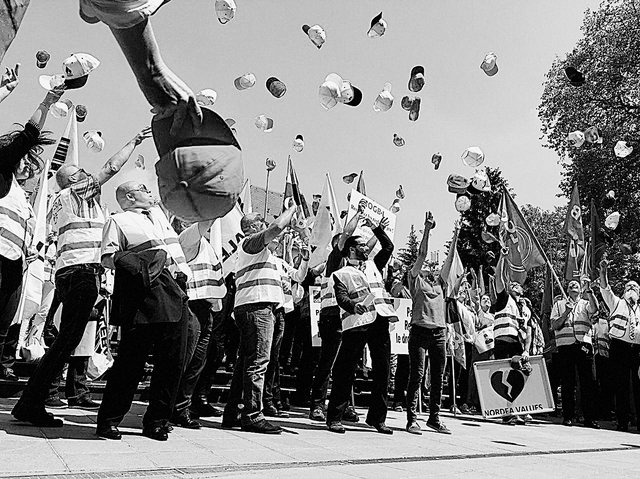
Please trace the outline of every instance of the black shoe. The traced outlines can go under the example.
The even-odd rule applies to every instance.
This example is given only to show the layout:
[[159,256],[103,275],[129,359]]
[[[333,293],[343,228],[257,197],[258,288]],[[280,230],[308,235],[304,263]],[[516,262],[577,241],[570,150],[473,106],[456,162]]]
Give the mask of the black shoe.
[[53,415],[49,413],[43,408],[42,409],[30,408],[19,401],[12,410],[12,414],[18,421],[31,423],[32,425],[40,427],[63,427],[63,421],[54,417]]
[[268,417],[275,417],[288,418],[289,414],[276,408],[274,405],[270,404],[269,405],[265,405],[263,409],[263,414]]
[[314,421],[324,422],[326,421],[326,417],[322,407],[315,407],[310,413],[308,418]]
[[624,432],[628,432],[628,424],[619,424],[616,426],[616,430],[619,431]]
[[223,417],[221,424],[222,429],[231,429],[241,427],[241,420],[239,416],[235,417],[237,418],[227,418]]
[[347,422],[355,423],[359,422],[359,416],[353,406],[348,406],[345,411],[343,415],[342,419]]
[[112,440],[121,440],[122,435],[116,426],[98,426],[96,430],[96,435],[99,437]]
[[51,396],[45,400],[45,407],[58,409],[63,408],[67,406],[68,405],[57,396]]
[[250,432],[268,434],[280,434],[282,431],[282,427],[269,423],[266,419],[262,419],[254,423],[240,425],[243,431]]
[[451,432],[439,419],[429,418],[429,419],[426,424],[430,428],[441,434],[451,434]]
[[185,410],[173,416],[170,422],[178,426],[189,429],[201,429],[201,423],[190,417],[189,409],[185,409]]
[[283,400],[281,405],[280,408],[283,411],[290,411],[291,407],[288,398]]
[[0,366],[0,380],[13,381],[18,381],[19,379],[18,377],[11,368],[5,368]]
[[76,408],[94,410],[100,408],[100,404],[87,397],[83,397],[79,399],[68,399],[67,401],[69,407]]
[[345,433],[345,429],[341,422],[337,421],[332,421],[327,424],[328,428],[329,431],[332,432],[336,433],[343,434]]
[[151,439],[159,441],[168,441],[168,432],[166,427],[162,425],[154,425],[152,426],[145,426],[142,431],[142,435]]
[[190,408],[192,414],[197,417],[221,417],[223,414],[223,410],[219,409],[208,403],[198,402],[191,405]]
[[585,420],[583,424],[584,427],[595,429],[601,429],[600,425],[595,421],[589,420],[590,421]]
[[387,426],[384,422],[376,423],[375,423],[368,420],[366,422],[369,426],[374,427],[377,431],[379,433],[389,435],[393,434],[393,430]]
[[568,426],[569,427],[573,426],[573,421],[570,419],[564,419],[562,423],[564,426]]

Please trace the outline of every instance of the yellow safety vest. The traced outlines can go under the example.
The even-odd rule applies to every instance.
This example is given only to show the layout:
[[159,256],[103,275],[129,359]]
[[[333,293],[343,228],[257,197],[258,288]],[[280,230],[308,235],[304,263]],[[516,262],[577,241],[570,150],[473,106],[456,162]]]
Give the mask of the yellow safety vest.
[[235,277],[236,284],[235,307],[253,303],[268,302],[277,305],[284,304],[284,298],[281,275],[274,256],[266,246],[258,254],[248,254],[244,249],[245,237],[238,248],[238,257],[236,265],[237,271]]
[[337,302],[335,296],[334,287],[334,283],[332,275],[328,276],[322,276],[321,281],[321,311],[327,308],[337,306]]
[[637,313],[640,306],[634,310],[630,307],[625,299],[619,298],[615,308],[611,313],[609,320],[609,333],[610,337],[634,344],[640,343],[640,336]]
[[212,246],[206,239],[201,237],[200,240],[198,253],[194,259],[188,262],[192,275],[187,284],[187,294],[190,300],[208,300],[212,302],[214,311],[221,311],[221,301],[224,297],[227,290],[222,273],[222,265]]
[[280,274],[284,300],[283,303],[276,307],[284,309],[285,313],[289,313],[294,311],[294,305],[292,287],[292,280],[288,272],[289,265],[285,264],[285,261],[281,258],[275,257]]
[[0,255],[10,260],[24,259],[27,253],[27,249],[31,246],[35,227],[35,215],[32,206],[28,201],[24,191],[13,177],[11,186],[7,195],[0,199]]
[[[554,331],[557,346],[566,346],[571,345],[577,342],[592,344],[592,324],[585,307],[583,310],[587,314],[576,317],[576,305],[570,316],[565,322],[563,326],[560,330]],[[558,307],[558,314],[563,315],[566,309],[566,299],[561,299],[556,303]],[[578,302],[589,302],[580,298]],[[582,304],[581,308],[585,306]],[[571,325],[569,320],[571,320]]]
[[503,310],[495,314],[494,329],[494,338],[497,340],[502,337],[511,337],[518,340],[523,344],[527,334],[526,330],[531,316],[531,312],[525,304],[521,314],[514,299],[509,295],[507,303]]

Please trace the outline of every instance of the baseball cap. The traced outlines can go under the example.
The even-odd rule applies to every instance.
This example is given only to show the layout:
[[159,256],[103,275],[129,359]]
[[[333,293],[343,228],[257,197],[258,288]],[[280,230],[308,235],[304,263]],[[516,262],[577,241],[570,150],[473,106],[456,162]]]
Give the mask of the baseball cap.
[[418,119],[420,110],[421,101],[420,97],[414,96],[406,96],[402,98],[401,104],[402,108],[409,112],[409,121],[415,121]]
[[55,75],[41,75],[39,78],[39,84],[48,90],[60,86],[62,81],[67,89],[75,89],[80,88],[85,85],[88,79],[88,75],[100,65],[100,61],[91,55],[86,53],[75,53],[63,61],[63,69],[64,73]]
[[49,109],[52,115],[56,118],[63,118],[67,116],[69,112],[73,110],[73,106],[72,102],[68,99],[62,99],[51,105]]
[[202,106],[210,106],[214,105],[214,104],[217,99],[217,92],[212,89],[203,89],[197,93],[196,98],[197,103]]
[[349,184],[353,183],[353,182],[358,175],[357,173],[350,173],[352,174],[345,175],[342,179],[344,183]]
[[450,174],[447,180],[448,191],[451,193],[462,194],[466,193],[468,186],[469,188],[470,180],[460,175],[454,174]]
[[257,116],[255,120],[255,126],[259,129],[266,133],[272,131],[273,127],[274,124],[273,119],[266,117],[267,116],[263,114],[258,116]]
[[442,157],[440,153],[438,152],[432,155],[431,161],[434,165],[434,169],[437,170],[439,167],[442,160]]
[[485,55],[480,67],[488,76],[494,76],[498,71],[498,67],[496,62],[497,58],[494,52],[490,52]]
[[425,83],[424,75],[425,71],[423,66],[418,65],[412,68],[409,81],[408,86],[409,91],[414,92],[419,92],[423,87]]
[[201,221],[213,219],[223,216],[233,208],[237,201],[244,182],[244,175],[241,148],[231,130],[224,120],[209,107],[202,107],[203,119],[199,131],[195,131],[191,122],[185,122],[175,135],[169,134],[173,120],[171,117],[162,118],[154,117],[152,121],[153,138],[160,158],[155,166],[162,203],[174,214],[185,220],[192,221]]
[[473,146],[465,149],[461,156],[461,158],[464,164],[471,167],[476,167],[480,165],[484,162],[484,154],[479,147]]
[[227,125],[230,128],[234,135],[237,133],[235,128],[233,128],[236,123],[236,121],[235,120],[231,118],[228,118],[224,120]]
[[293,149],[298,152],[301,152],[304,148],[304,140],[302,135],[298,134],[295,138],[293,144]]
[[302,27],[303,32],[307,35],[313,44],[319,49],[322,47],[326,40],[326,33],[324,29],[319,25],[315,25],[311,27],[305,24]]
[[491,191],[491,184],[487,174],[485,170],[481,169],[477,169],[474,175],[471,180],[470,187],[469,185],[468,191],[473,194],[477,194]]
[[234,18],[236,10],[236,4],[234,0],[216,0],[215,5],[216,14],[220,23],[222,24],[226,24]]
[[405,140],[401,137],[394,133],[393,138],[393,142],[395,146],[399,147],[403,147],[405,144]]
[[616,211],[607,216],[604,223],[607,228],[613,230],[615,230],[618,226],[620,219],[620,213]]
[[391,83],[386,82],[384,86],[383,90],[378,94],[374,102],[373,109],[378,112],[382,111],[383,112],[388,111],[392,107],[394,99],[393,95],[391,93]]
[[383,36],[385,32],[387,27],[387,23],[382,17],[382,12],[381,12],[371,20],[370,29],[368,30],[367,34],[370,38]]
[[496,213],[491,213],[485,218],[485,222],[486,222],[488,226],[494,227],[499,225],[500,224],[501,216]]
[[247,73],[242,75],[234,80],[235,87],[239,90],[245,90],[250,88],[254,86],[256,82],[256,76],[252,73]]
[[351,106],[358,106],[362,100],[362,93],[360,89],[356,87],[349,81],[344,79],[336,73],[332,73],[326,76],[324,83],[320,87],[319,94],[322,105],[327,109],[333,108],[339,102]]
[[603,144],[603,139],[600,131],[596,126],[591,126],[584,131],[584,135],[585,139],[588,143],[594,143]]
[[630,145],[625,141],[618,141],[614,147],[614,151],[615,155],[619,158],[625,158],[630,155],[633,151],[633,147]]
[[405,194],[402,185],[399,185],[399,187],[397,191],[396,192],[396,198],[400,200],[405,198]]
[[83,138],[88,149],[95,153],[100,153],[103,149],[105,145],[105,141],[102,137],[102,132],[97,130],[90,130],[83,133]]
[[471,206],[471,200],[469,196],[462,194],[461,194],[457,196],[455,203],[455,207],[458,212],[463,212],[468,210]]
[[281,98],[286,92],[286,85],[280,80],[275,77],[269,77],[266,82],[266,86],[269,91],[273,96],[277,98]]
[[568,134],[567,139],[569,143],[573,146],[577,148],[581,147],[584,144],[585,140],[585,136],[583,132],[581,131],[577,130]]
[[564,69],[565,74],[567,78],[572,86],[581,86],[585,83],[585,79],[583,74],[574,67],[570,66]]

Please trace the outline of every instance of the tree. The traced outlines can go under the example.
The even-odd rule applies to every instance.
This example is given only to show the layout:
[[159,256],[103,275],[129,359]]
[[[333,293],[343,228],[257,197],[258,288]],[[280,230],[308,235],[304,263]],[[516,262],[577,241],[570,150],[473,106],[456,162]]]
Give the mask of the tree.
[[408,235],[406,247],[399,250],[398,255],[399,260],[402,262],[404,271],[411,268],[417,259],[419,246],[419,242],[413,225],[411,225],[410,231]]
[[[640,264],[635,256],[624,256],[618,246],[624,243],[637,247],[640,230],[640,197],[637,186],[640,180],[638,161],[640,157],[640,90],[637,85],[640,78],[640,0],[605,0],[596,11],[586,10],[582,28],[583,36],[565,59],[557,58],[548,73],[538,112],[546,145],[567,161],[563,162],[563,178],[560,187],[564,195],[569,197],[573,183],[578,182],[583,208],[583,218],[588,219],[589,200],[594,199],[596,210],[602,219],[614,210],[604,209],[601,200],[609,190],[613,190],[617,198],[615,209],[621,213],[620,227],[609,235],[613,246],[608,249],[608,257],[612,260],[610,277],[615,288],[628,279],[640,278]],[[584,130],[591,126],[599,128],[603,137],[602,144],[595,143],[574,147],[567,142],[567,133],[578,130]],[[583,86],[571,86],[563,70],[569,65],[584,73],[586,81]],[[617,141],[628,141],[634,148],[633,153],[624,159],[615,157],[613,148]]]

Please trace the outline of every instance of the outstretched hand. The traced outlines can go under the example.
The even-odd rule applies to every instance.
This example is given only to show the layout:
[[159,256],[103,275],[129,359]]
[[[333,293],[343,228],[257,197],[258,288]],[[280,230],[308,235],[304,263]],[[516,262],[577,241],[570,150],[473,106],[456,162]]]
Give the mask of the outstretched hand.
[[387,217],[383,216],[382,217],[379,223],[379,227],[383,229],[384,229],[388,228],[389,224],[389,220]]
[[133,139],[133,142],[134,140],[136,146],[140,145],[144,140],[151,137],[152,135],[152,130],[150,126],[146,127],[137,134]]
[[20,65],[20,63],[17,63],[14,68],[5,67],[5,72],[0,78],[0,88],[5,88],[9,92],[13,91],[17,86],[19,82],[18,74]]

